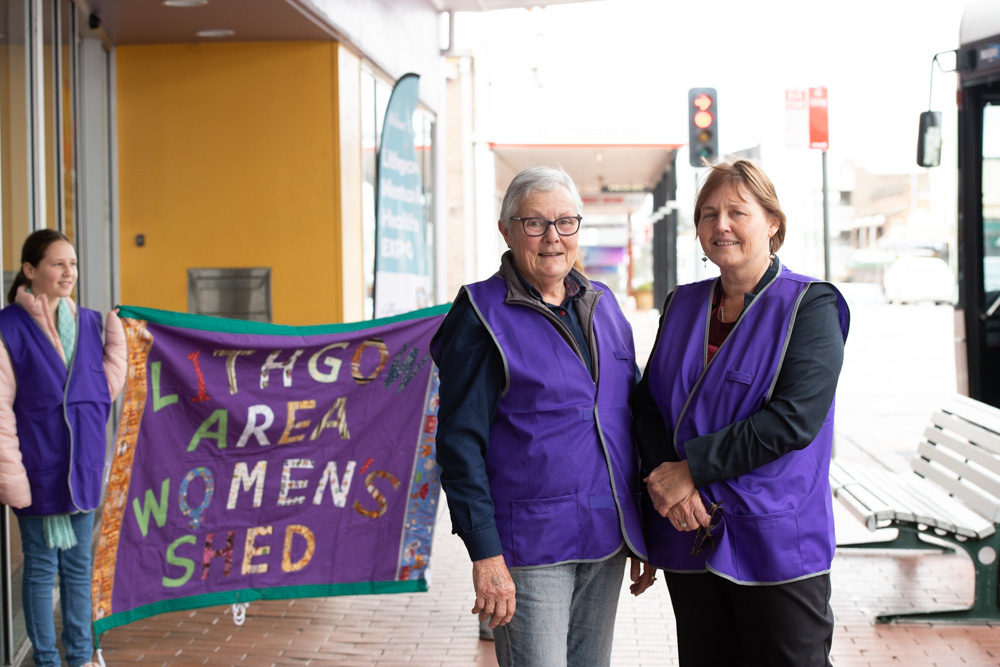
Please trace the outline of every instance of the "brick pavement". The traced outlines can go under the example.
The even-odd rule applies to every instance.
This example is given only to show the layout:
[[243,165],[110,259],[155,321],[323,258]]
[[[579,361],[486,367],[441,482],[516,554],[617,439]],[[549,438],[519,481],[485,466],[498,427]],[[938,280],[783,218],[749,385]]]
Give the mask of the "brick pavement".
[[234,625],[229,607],[214,607],[160,615],[108,630],[101,638],[103,657],[109,666],[129,662],[169,665],[336,665],[346,667],[417,665],[429,667],[496,667],[492,643],[478,640],[478,621],[469,611],[472,605],[471,567],[460,540],[450,533],[450,523],[445,512],[440,516],[432,551],[432,581],[427,594],[372,595],[251,602],[243,626]]
[[[446,514],[440,518],[433,548],[434,571],[430,591],[424,594],[325,598],[251,603],[244,626],[234,626],[228,608],[218,607],[166,614],[110,630],[101,639],[108,665],[135,662],[166,665],[326,665],[379,667],[436,666],[494,667],[493,644],[478,640],[478,624],[469,612],[472,602],[471,567],[460,540],[451,534]],[[960,606],[971,602],[973,568],[965,555],[841,550],[836,556],[832,572],[834,587],[832,603],[837,619],[832,654],[834,665],[884,667],[906,663],[909,667],[1000,666],[1000,627],[938,624],[875,625],[874,616],[881,611]],[[889,310],[861,305],[854,309],[854,320],[842,384],[849,396],[841,395],[838,413],[837,456],[878,461],[892,468],[906,468],[905,452],[914,448],[929,410],[954,382],[945,363],[929,388],[927,378],[931,358],[914,365],[912,352],[894,349],[883,355],[865,340],[866,327],[877,337],[891,324],[880,317],[902,318],[913,349],[950,351],[950,309]],[[663,667],[677,664],[672,612],[666,587],[660,584],[638,598],[632,598],[624,585],[617,619],[613,659],[614,667]],[[871,540],[873,535],[835,502],[840,542]],[[638,350],[652,345],[656,311],[635,315]],[[915,339],[933,330],[933,340]]]
[[[132,662],[166,665],[336,665],[346,667],[449,666],[495,667],[492,643],[478,640],[478,626],[471,613],[471,568],[460,541],[451,534],[446,515],[441,517],[433,551],[434,571],[430,591],[423,594],[321,598],[251,603],[244,626],[234,626],[228,606],[165,614],[112,629],[101,638],[105,661],[110,665]],[[1000,665],[1000,627],[919,624],[874,625],[874,617],[880,611],[961,606],[972,599],[972,566],[964,556],[923,553],[906,555],[884,552],[841,551],[835,559],[833,605],[837,620],[832,655],[834,665],[879,667],[906,663],[911,667],[969,665]],[[661,667],[677,665],[673,618],[666,587],[660,583],[641,597],[634,599],[623,585],[612,662],[617,667]],[[870,534],[838,506],[838,523],[842,539],[868,539]]]

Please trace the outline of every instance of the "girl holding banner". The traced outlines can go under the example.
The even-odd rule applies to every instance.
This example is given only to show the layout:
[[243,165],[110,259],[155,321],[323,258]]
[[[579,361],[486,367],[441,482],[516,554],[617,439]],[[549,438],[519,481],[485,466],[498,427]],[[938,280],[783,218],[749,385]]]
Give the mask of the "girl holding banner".
[[12,506],[18,519],[24,558],[22,592],[26,629],[33,646],[33,662],[40,667],[61,664],[56,642],[52,594],[58,570],[63,628],[62,638],[69,667],[92,666],[93,645],[91,613],[91,541],[95,509],[100,505],[106,448],[106,427],[112,401],[124,385],[126,369],[126,344],[122,325],[114,311],[106,316],[106,343],[102,341],[101,316],[95,311],[76,306],[70,296],[78,277],[75,248],[65,235],[45,228],[29,235],[22,248],[22,267],[6,296],[10,305],[0,311],[0,332],[4,344],[0,349],[0,502]]

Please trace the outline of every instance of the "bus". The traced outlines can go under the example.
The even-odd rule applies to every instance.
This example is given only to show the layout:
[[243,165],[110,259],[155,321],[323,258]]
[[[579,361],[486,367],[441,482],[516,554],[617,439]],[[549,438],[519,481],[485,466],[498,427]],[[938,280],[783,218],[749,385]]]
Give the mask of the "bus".
[[[958,92],[958,299],[955,310],[956,367],[959,391],[977,400],[1000,407],[1000,2],[990,0],[971,3],[964,12],[961,23],[957,56]],[[922,116],[920,140],[918,144],[918,163],[922,162],[926,124]]]

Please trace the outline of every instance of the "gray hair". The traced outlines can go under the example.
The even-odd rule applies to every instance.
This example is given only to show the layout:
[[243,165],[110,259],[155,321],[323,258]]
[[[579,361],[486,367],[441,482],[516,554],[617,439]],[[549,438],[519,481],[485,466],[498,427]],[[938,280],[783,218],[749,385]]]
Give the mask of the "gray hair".
[[536,192],[551,192],[561,187],[566,188],[574,201],[577,215],[582,214],[582,200],[573,180],[566,172],[559,168],[543,167],[531,167],[523,170],[516,175],[508,187],[502,203],[500,219],[507,229],[510,230],[510,218],[518,215],[520,208],[529,197]]

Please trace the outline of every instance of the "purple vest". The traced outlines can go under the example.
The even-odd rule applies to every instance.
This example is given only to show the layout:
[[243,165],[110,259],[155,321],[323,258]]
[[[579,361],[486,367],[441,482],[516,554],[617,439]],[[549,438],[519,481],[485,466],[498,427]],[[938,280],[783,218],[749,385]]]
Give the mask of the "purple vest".
[[[811,444],[745,474],[698,488],[706,501],[723,502],[722,522],[712,531],[713,545],[698,556],[689,555],[695,533],[676,531],[667,520],[650,511],[645,516],[651,563],[670,571],[711,571],[737,582],[782,583],[829,571],[836,546],[828,472],[832,448],[834,409],[832,404],[820,431]],[[695,437],[716,432],[732,422],[748,418],[767,405],[782,364],[786,342],[794,326],[795,314],[805,289],[815,280],[780,267],[778,274],[751,303],[710,363],[706,364],[714,279],[679,287],[669,305],[662,324],[659,341],[647,368],[651,391],[682,460],[685,443]],[[847,306],[838,292],[841,328],[846,339],[848,324]]]
[[106,425],[110,413],[111,399],[103,366],[102,324],[98,312],[78,307],[76,349],[68,369],[56,349],[39,326],[21,306],[13,304],[0,311],[0,333],[9,354],[17,382],[17,390],[13,406],[23,463],[27,472],[32,498],[31,506],[15,510],[17,515],[36,517],[96,509],[100,503],[107,442]]
[[496,276],[465,287],[472,304],[495,340],[506,367],[507,383],[492,424],[486,462],[497,527],[508,567],[526,567],[606,558],[621,548],[623,539],[633,553],[646,557],[639,512],[639,464],[633,438],[629,399],[635,384],[636,364],[631,328],[605,286],[592,283],[606,294],[596,302],[592,325],[598,347],[594,364],[599,374],[596,384],[584,363],[543,314],[528,306],[505,303],[507,283]]

